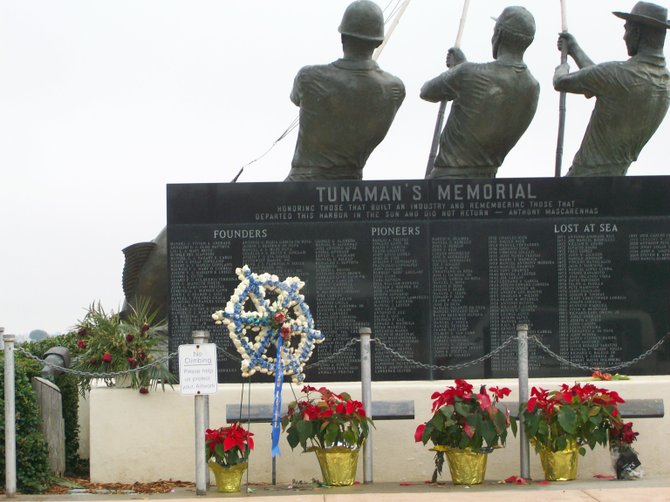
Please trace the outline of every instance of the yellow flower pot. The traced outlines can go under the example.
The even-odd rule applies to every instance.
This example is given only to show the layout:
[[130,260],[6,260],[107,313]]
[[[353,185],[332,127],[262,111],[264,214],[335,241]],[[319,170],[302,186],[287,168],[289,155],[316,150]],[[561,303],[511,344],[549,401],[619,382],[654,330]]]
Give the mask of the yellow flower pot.
[[440,445],[436,445],[432,450],[445,452],[447,459],[453,483],[459,485],[470,485],[481,484],[485,477],[487,461],[487,454],[473,451],[469,448],[464,449],[452,448]]
[[323,478],[324,484],[331,486],[349,486],[353,484],[355,479],[359,454],[359,449],[351,449],[344,447],[333,447],[328,449],[313,448],[319,462]]
[[233,493],[240,492],[242,476],[247,468],[247,463],[238,464],[228,467],[224,467],[213,461],[209,461],[208,464],[213,473],[214,473],[218,492],[229,493]]
[[568,481],[576,478],[578,464],[579,452],[577,445],[574,443],[569,443],[566,449],[554,452],[547,448],[542,447],[539,452],[542,467],[547,481]]

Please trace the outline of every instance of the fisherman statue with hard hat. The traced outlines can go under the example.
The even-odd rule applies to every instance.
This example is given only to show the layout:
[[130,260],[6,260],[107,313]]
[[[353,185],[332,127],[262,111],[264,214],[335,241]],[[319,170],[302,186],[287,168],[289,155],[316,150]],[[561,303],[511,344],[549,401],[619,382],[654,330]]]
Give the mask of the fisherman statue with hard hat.
[[421,90],[421,98],[430,102],[453,101],[447,122],[441,134],[439,150],[428,178],[494,178],[500,165],[531,123],[536,111],[540,89],[539,85],[523,61],[523,55],[534,39],[535,31],[535,22],[531,13],[522,7],[507,7],[496,20],[492,41],[493,62],[480,64],[467,62],[459,49],[451,48],[446,62],[450,69],[424,84]]
[[291,170],[285,181],[328,180],[353,180],[362,179],[362,171],[370,154],[386,135],[405,96],[405,89],[401,79],[381,70],[372,57],[373,52],[384,40],[384,20],[382,11],[377,4],[368,0],[358,0],[348,6],[339,27],[343,50],[343,57],[328,65],[305,66],[296,75],[290,97],[293,103],[300,107],[300,127]]
[[626,20],[624,39],[630,58],[624,62],[610,62],[595,64],[588,58],[571,34],[562,32],[559,36],[558,48],[567,43],[567,52],[577,64],[580,70],[570,74],[568,64],[563,64],[556,68],[553,85],[557,91],[582,94],[588,98],[596,96],[596,104],[582,142],[567,176],[623,176],[662,122],[670,104],[670,79],[663,52],[666,31],[670,26],[667,9],[649,2],[638,2],[630,13],[614,12],[616,16]]

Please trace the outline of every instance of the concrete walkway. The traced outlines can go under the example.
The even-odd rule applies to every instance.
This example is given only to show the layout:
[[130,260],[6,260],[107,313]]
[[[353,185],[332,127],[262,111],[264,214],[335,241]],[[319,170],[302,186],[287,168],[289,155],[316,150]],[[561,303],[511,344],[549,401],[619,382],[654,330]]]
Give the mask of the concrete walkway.
[[196,496],[194,488],[179,488],[168,494],[78,494],[56,495],[19,495],[13,500],[26,501],[97,501],[153,500],[175,502],[220,499],[250,502],[257,498],[262,502],[287,502],[295,500],[301,502],[421,502],[433,502],[437,500],[447,500],[451,502],[472,502],[509,500],[515,502],[589,501],[610,502],[670,502],[670,479],[655,478],[630,481],[603,480],[599,479],[543,484],[533,483],[526,485],[505,484],[492,481],[487,481],[481,485],[468,487],[449,484],[442,485],[383,483],[336,488],[323,488],[310,485],[286,486],[251,485],[251,492],[238,494],[220,494],[212,487],[205,496]]

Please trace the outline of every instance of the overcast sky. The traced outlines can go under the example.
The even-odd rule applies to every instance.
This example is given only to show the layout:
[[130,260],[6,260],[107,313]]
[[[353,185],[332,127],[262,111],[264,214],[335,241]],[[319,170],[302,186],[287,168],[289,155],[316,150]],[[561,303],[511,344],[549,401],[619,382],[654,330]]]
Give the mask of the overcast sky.
[[[165,185],[169,183],[229,182],[242,165],[263,154],[298,114],[288,97],[295,74],[302,65],[331,62],[342,54],[337,29],[348,0],[76,0],[1,0],[0,11],[0,324],[7,333],[26,334],[33,329],[62,333],[74,325],[93,301],[101,301],[106,310],[118,310],[122,303],[121,278],[124,246],[153,239],[166,223]],[[387,137],[370,158],[363,174],[367,180],[423,178],[438,106],[419,100],[419,89],[425,81],[443,71],[445,52],[455,41],[462,0],[413,0],[380,58],[381,67],[403,79],[408,95]],[[540,103],[533,123],[499,170],[498,177],[553,177],[559,97],[551,85],[553,70],[560,60],[555,41],[560,27],[560,0],[472,0],[462,45],[469,61],[490,61],[493,20],[509,4],[525,5],[536,17],[537,37],[525,56],[529,67],[541,85]],[[626,59],[622,21],[611,14],[613,10],[631,11],[633,0],[567,0],[569,28],[594,62]],[[295,131],[260,161],[244,169],[240,182],[282,181],[289,169],[296,138]],[[630,169],[629,175],[668,175],[668,147],[670,126],[667,119]],[[569,96],[564,173],[579,145],[594,103],[581,96]],[[390,0],[378,1],[383,9]]]

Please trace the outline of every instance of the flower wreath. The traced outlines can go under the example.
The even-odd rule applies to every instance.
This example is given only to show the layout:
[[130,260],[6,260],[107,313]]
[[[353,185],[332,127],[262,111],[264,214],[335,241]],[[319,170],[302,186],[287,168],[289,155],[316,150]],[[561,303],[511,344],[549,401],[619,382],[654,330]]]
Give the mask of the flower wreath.
[[[284,375],[291,376],[295,384],[304,381],[303,367],[313,352],[315,344],[322,342],[324,338],[323,334],[314,328],[314,323],[309,307],[300,291],[304,284],[298,277],[289,277],[281,282],[276,275],[265,273],[259,275],[251,272],[248,265],[235,269],[240,282],[224,309],[215,312],[212,316],[216,324],[226,324],[230,337],[242,357],[241,369],[243,377],[248,377],[257,371],[271,375],[281,366]],[[269,347],[275,347],[280,361],[267,355]],[[299,337],[298,344],[293,337]]]

